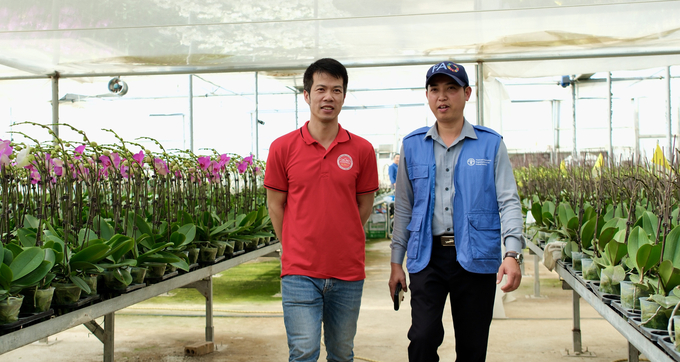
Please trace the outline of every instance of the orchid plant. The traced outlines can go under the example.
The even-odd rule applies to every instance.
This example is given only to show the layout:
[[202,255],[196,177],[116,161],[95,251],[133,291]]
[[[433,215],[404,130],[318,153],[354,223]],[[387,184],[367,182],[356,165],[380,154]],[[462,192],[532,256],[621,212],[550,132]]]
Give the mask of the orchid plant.
[[[85,289],[81,277],[89,273],[96,273],[106,269],[131,267],[139,263],[161,260],[188,270],[186,248],[201,236],[211,239],[222,236],[236,225],[240,215],[255,213],[262,224],[253,232],[262,233],[269,221],[261,207],[266,202],[262,182],[265,163],[249,155],[245,157],[209,150],[208,154],[198,155],[189,151],[167,150],[155,139],[143,136],[133,141],[125,140],[109,129],[118,142],[100,145],[89,139],[85,133],[65,124],[83,138],[79,142],[60,140],[49,126],[25,121],[22,125],[42,128],[55,138],[53,142],[40,142],[24,132],[14,132],[24,136],[31,144],[0,140],[0,236],[6,261],[10,262],[27,249],[36,256],[40,248],[48,256],[57,280],[70,280]],[[141,143],[154,144],[159,151],[151,151]],[[10,281],[1,285],[7,288]]]

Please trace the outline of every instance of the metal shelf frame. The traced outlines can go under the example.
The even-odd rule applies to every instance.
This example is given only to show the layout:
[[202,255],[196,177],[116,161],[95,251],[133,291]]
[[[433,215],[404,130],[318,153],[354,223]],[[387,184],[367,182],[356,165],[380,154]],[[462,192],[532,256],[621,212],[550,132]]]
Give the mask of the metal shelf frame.
[[[135,304],[175,289],[184,287],[195,288],[206,298],[206,328],[205,335],[206,341],[214,341],[212,285],[212,276],[220,272],[265,255],[273,253],[282,248],[279,242],[218,263],[200,268],[194,271],[174,277],[164,281],[109,299],[94,304],[18,330],[4,335],[0,337],[0,355],[7,352],[71,328],[81,324],[85,325],[104,345],[104,362],[113,362],[114,358],[115,312]],[[100,327],[94,319],[104,316],[104,328]]]
[[650,361],[663,362],[673,362],[674,360],[663,350],[649,339],[638,331],[613,309],[600,300],[593,292],[589,290],[568,271],[564,268],[562,264],[558,263],[554,269],[562,279],[570,286],[573,291],[573,319],[574,323],[573,334],[573,341],[574,351],[578,353],[582,352],[580,322],[580,309],[579,298],[583,298],[587,302],[620,333],[628,340],[628,361],[633,362],[639,362],[639,353],[643,353]]

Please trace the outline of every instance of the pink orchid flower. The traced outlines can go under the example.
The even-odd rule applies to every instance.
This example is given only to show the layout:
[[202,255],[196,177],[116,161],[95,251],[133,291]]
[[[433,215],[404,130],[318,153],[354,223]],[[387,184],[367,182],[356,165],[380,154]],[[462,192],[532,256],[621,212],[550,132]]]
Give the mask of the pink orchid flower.
[[37,184],[41,179],[41,175],[33,164],[28,164],[30,165],[23,167],[26,169],[30,170],[31,172],[29,177],[32,184]]
[[244,158],[243,161],[244,162],[248,164],[249,165],[253,165],[253,156],[252,154],[250,155],[249,156]]
[[79,146],[75,148],[75,152],[82,155],[83,154],[86,147],[86,145],[83,145]]
[[9,157],[13,152],[13,147],[11,147],[11,141],[7,140],[4,140],[4,141],[0,139],[0,168],[1,170],[3,166],[7,166],[10,165],[10,161]]
[[129,177],[129,172],[128,174],[129,168],[130,167],[123,165],[120,168],[121,175],[125,178],[128,179]]
[[133,155],[133,159],[140,165],[144,164],[143,163],[144,157],[144,153],[141,149],[138,153]]
[[58,176],[62,176],[63,174],[63,167],[64,163],[62,160],[58,159],[52,159],[51,162],[52,165],[55,173]]
[[115,168],[115,169],[119,169],[120,168],[121,158],[119,154],[114,152],[115,153],[111,153],[110,156],[109,156],[112,161]]
[[166,162],[159,158],[155,158],[154,163],[154,167],[156,172],[161,175],[164,176],[168,174],[169,170]]
[[262,175],[262,169],[259,167],[255,167],[254,171],[257,176]]
[[203,156],[198,158],[198,162],[202,170],[207,170],[210,165],[211,165],[211,161],[209,156]]
[[106,168],[104,169],[111,167],[113,164],[109,156],[103,155],[99,157],[99,159],[102,163],[103,168]]
[[249,165],[247,161],[246,163],[245,159],[243,162],[239,163],[238,168],[238,172],[242,174],[246,171]]
[[225,169],[231,158],[232,157],[225,155],[227,154],[223,154],[220,156],[219,167],[221,170]]

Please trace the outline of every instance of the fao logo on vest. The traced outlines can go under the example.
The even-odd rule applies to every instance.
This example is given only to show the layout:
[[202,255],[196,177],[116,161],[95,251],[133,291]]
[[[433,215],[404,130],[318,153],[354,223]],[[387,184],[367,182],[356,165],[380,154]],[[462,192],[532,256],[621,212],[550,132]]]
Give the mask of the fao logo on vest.
[[467,161],[467,164],[470,166],[474,166],[476,162],[475,159],[471,158],[470,157]]

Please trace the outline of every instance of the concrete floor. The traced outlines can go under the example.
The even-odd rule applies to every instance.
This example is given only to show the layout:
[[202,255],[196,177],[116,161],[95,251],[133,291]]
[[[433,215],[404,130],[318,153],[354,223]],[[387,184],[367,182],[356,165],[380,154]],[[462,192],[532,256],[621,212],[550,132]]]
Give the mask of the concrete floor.
[[[226,304],[215,301],[215,352],[201,357],[185,357],[183,346],[204,340],[205,318],[200,316],[205,306],[189,305],[182,309],[169,305],[133,306],[117,313],[115,321],[115,361],[122,361],[202,362],[213,361],[287,361],[287,347],[281,309],[280,298],[272,298],[272,303]],[[580,361],[625,361],[627,357],[627,341],[586,303],[581,301],[581,326],[583,347],[594,353],[594,357],[564,357],[568,352],[572,352],[572,292],[563,290],[556,274],[540,266],[541,298],[533,298],[533,256],[526,256],[524,281],[518,290],[505,296],[502,310],[507,318],[493,320],[487,361],[517,361],[530,362],[562,360],[571,362]],[[387,287],[389,275],[389,240],[370,243],[366,269],[367,273],[358,331],[355,341],[355,361],[406,361],[407,333],[410,323],[409,293],[399,312],[393,310]],[[47,344],[37,342],[0,356],[0,362],[11,361],[103,361],[103,346],[83,325],[50,337]],[[441,361],[455,361],[455,345],[450,314],[447,310],[444,322],[446,337],[440,351]],[[326,360],[323,350],[320,360]]]

